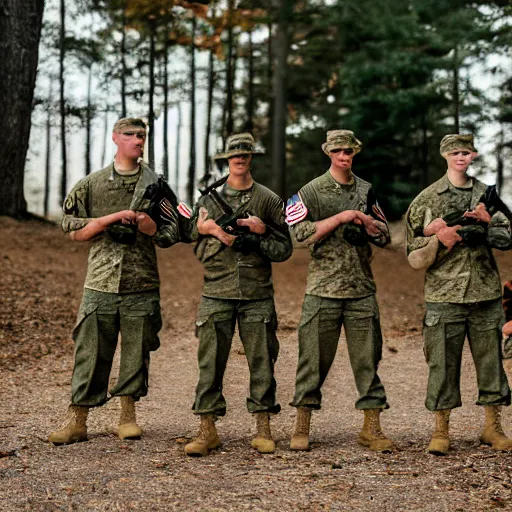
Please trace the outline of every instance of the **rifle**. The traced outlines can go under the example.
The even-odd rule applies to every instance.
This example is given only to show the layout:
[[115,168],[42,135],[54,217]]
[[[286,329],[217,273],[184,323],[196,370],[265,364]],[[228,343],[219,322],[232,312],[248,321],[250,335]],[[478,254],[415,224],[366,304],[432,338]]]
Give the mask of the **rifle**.
[[243,206],[235,210],[223,199],[217,190],[217,188],[223,185],[227,180],[229,176],[225,176],[209,186],[199,190],[202,196],[210,200],[216,208],[222,213],[215,221],[225,232],[236,237],[231,247],[236,251],[246,253],[254,251],[258,249],[260,244],[260,236],[250,232],[250,229],[246,226],[239,226],[237,222],[240,219],[249,219],[250,213],[243,210]]
[[[361,247],[365,245],[371,237],[369,237],[363,225],[357,225],[352,223],[346,225],[343,234],[344,239],[353,246]],[[376,195],[370,187],[367,198],[366,207],[364,213],[372,217],[377,221],[386,223],[385,217],[382,211],[378,205]]]
[[[462,243],[470,247],[474,247],[481,244],[485,244],[487,233],[487,225],[483,225],[477,220],[463,216],[465,212],[457,211],[453,211],[444,216],[443,219],[449,228],[460,224],[461,228],[456,231],[462,239]],[[496,186],[492,185],[487,187],[477,204],[482,203],[485,205],[486,209],[491,216],[500,210],[510,221],[512,218],[512,214],[508,208],[499,197],[497,193]]]
[[[163,178],[159,177],[156,183],[149,184],[144,193],[143,198],[149,200],[149,207],[144,210],[159,227],[176,223],[180,226],[180,234],[183,230],[183,221],[177,213],[178,200],[175,194]],[[119,243],[132,245],[136,243],[137,226],[133,224],[124,224],[117,222],[107,228],[108,235],[115,241]]]

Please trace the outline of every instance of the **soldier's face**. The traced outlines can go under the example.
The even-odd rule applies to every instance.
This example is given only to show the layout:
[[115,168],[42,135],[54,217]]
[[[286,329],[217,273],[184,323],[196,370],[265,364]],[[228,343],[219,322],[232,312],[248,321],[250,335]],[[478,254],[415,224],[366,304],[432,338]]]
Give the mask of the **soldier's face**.
[[232,157],[228,159],[229,166],[229,170],[230,174],[239,176],[249,173],[252,159],[252,154],[246,154],[244,155],[237,155]]
[[144,146],[146,138],[146,131],[140,128],[127,128],[120,132],[113,132],[112,138],[118,149],[118,155],[123,158],[127,158],[135,160],[143,156]]
[[333,167],[340,169],[347,170],[351,170],[353,158],[355,153],[353,148],[337,148],[330,151],[329,156],[330,156]]
[[455,149],[444,155],[447,161],[448,167],[451,170],[461,172],[465,172],[468,168],[470,164],[477,154],[467,150],[463,149]]

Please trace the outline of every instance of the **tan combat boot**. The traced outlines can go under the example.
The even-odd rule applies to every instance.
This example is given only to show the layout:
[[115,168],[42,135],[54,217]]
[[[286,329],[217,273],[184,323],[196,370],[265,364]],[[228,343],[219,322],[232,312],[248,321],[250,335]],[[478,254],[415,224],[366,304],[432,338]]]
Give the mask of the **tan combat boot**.
[[501,408],[498,406],[484,406],[485,414],[485,422],[483,431],[480,437],[480,442],[487,445],[490,445],[492,449],[500,451],[512,451],[512,440],[505,436],[501,424]]
[[68,408],[68,414],[65,425],[62,429],[56,431],[50,434],[48,440],[55,445],[69,444],[88,440],[87,439],[87,428],[86,424],[89,408],[85,406],[80,406],[70,405]]
[[275,443],[271,436],[270,423],[270,416],[268,412],[259,412],[254,414],[256,418],[257,434],[252,440],[251,443],[252,448],[256,449],[260,453],[275,453]]
[[140,439],[142,434],[142,430],[136,423],[135,400],[130,396],[120,396],[121,408],[121,412],[118,433],[118,437],[121,439]]
[[305,451],[309,450],[309,438],[311,417],[312,409],[307,407],[298,407],[297,410],[295,430],[290,442],[290,449],[296,451]]
[[451,410],[447,409],[448,410],[441,410],[435,411],[435,429],[432,435],[431,441],[428,447],[428,452],[435,455],[444,455],[448,454],[450,445],[449,440],[449,421]]
[[222,444],[218,436],[214,422],[214,415],[200,415],[200,422],[201,420],[198,436],[191,442],[185,446],[185,454],[192,456],[204,456],[208,455],[209,451],[217,448]]
[[381,430],[380,423],[380,417],[381,409],[366,409],[364,412],[364,422],[362,430],[359,434],[358,439],[358,443],[363,446],[367,447],[371,450],[386,453],[391,452],[394,448],[392,441],[385,437]]

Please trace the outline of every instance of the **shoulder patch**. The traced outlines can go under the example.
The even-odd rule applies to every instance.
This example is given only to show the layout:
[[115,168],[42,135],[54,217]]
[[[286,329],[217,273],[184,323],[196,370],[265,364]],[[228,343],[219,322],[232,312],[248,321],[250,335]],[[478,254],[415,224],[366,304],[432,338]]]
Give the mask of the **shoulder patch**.
[[305,219],[308,213],[308,209],[302,200],[298,192],[288,199],[285,211],[286,218],[285,220],[288,226],[292,226],[300,222]]
[[188,219],[190,219],[192,215],[192,211],[191,209],[185,202],[181,201],[178,205],[177,209],[178,209],[179,214]]

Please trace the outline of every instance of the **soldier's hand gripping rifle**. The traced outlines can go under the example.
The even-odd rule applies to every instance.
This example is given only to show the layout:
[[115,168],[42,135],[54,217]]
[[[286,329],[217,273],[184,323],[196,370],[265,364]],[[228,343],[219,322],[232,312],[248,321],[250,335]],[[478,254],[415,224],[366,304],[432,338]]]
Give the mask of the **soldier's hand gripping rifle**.
[[[236,237],[230,248],[240,252],[250,252],[258,249],[260,244],[260,236],[253,234],[247,226],[239,226],[237,222],[240,219],[246,219],[250,217],[250,212],[243,210],[243,206],[235,210],[224,200],[216,189],[227,181],[228,176],[225,176],[211,185],[199,190],[202,196],[206,197],[208,202],[209,200],[221,214],[215,221],[225,232]],[[205,206],[208,211],[208,205]]]
[[[151,184],[146,188],[143,198],[149,200],[149,207],[143,211],[156,223],[158,227],[175,223],[179,224],[183,222],[177,212],[178,200],[176,196],[165,180],[160,176],[156,182]],[[134,224],[129,224],[113,223],[107,230],[110,237],[116,242],[126,244],[135,244],[137,231],[137,226]],[[180,226],[180,233],[184,230]]]
[[[360,247],[365,245],[370,239],[374,244],[381,246],[378,242],[380,236],[372,236],[368,234],[364,225],[365,224],[355,224],[351,223],[346,225],[343,234],[344,239],[352,245]],[[380,223],[387,224],[386,219],[378,204],[377,199],[372,189],[370,189],[368,193],[366,207],[364,213]]]
[[[462,227],[456,231],[462,239],[462,243],[470,247],[474,247],[478,245],[486,243],[488,223],[482,222],[476,218],[466,216],[465,212],[457,211],[453,211],[443,217],[448,227],[460,225]],[[478,203],[483,204],[490,217],[498,211],[502,212],[510,221],[512,214],[508,208],[499,197],[497,193],[496,185],[488,186]]]

